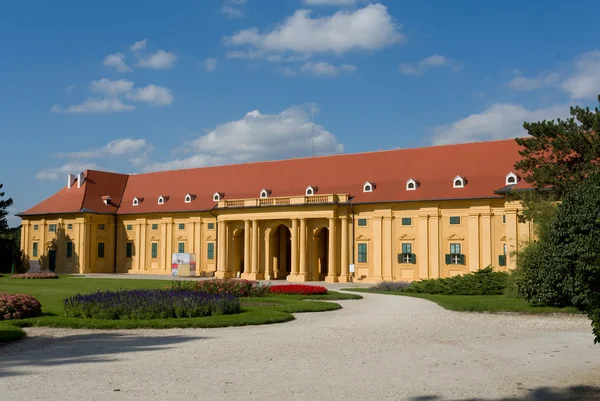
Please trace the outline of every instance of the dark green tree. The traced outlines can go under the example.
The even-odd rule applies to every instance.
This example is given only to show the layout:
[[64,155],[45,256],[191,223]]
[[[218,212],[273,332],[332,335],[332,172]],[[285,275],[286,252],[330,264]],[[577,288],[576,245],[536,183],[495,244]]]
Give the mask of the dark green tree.
[[519,283],[519,291],[527,300],[535,304],[558,306],[573,306],[588,313],[591,320],[596,342],[600,342],[600,173],[592,173],[563,196],[563,201],[557,206],[555,216],[542,240],[531,249],[526,262],[520,266]]
[[[529,137],[515,139],[522,148],[519,152],[523,159],[515,164],[515,168],[527,183],[531,184],[535,191],[514,191],[509,194],[509,198],[523,201],[525,207],[521,219],[534,219],[540,214],[548,211],[547,204],[561,200],[565,194],[575,187],[591,174],[599,170],[600,164],[600,110],[597,106],[594,110],[577,106],[571,107],[570,112],[573,117],[565,120],[556,120],[524,123],[524,128],[528,131]],[[597,101],[600,103],[600,94]]]
[[17,269],[22,270],[23,266],[22,254],[20,248],[20,228],[10,228],[7,221],[8,209],[13,203],[12,198],[4,199],[5,193],[1,191],[3,184],[0,184],[0,272],[9,272],[14,264]]
[[5,193],[1,191],[3,184],[0,184],[0,230],[0,234],[6,234],[9,232],[9,228],[8,223],[6,217],[8,214],[8,207],[12,206],[13,202],[12,198],[5,199],[1,199],[5,196]]

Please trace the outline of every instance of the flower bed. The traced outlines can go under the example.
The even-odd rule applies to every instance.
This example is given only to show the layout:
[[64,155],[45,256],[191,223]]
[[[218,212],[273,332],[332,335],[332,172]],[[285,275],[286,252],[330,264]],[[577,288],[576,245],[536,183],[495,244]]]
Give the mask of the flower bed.
[[239,313],[241,309],[239,299],[231,295],[208,294],[188,289],[152,289],[130,290],[106,291],[83,295],[79,294],[68,298],[64,300],[64,306],[65,316],[77,318],[113,320],[125,319],[138,320],[176,318],[188,318]]
[[215,279],[213,280],[189,281],[178,281],[174,283],[174,288],[183,288],[190,289],[207,294],[225,294],[232,295],[240,297],[266,296],[269,292],[269,285],[264,285],[256,281],[243,280],[237,279]]
[[283,285],[275,285],[270,287],[270,293],[275,294],[301,295],[318,295],[327,294],[328,290],[322,286],[309,285],[303,284],[287,284]]
[[0,320],[13,319],[20,319],[39,316],[41,315],[42,311],[40,302],[33,296],[26,294],[11,294],[2,292],[0,295]]
[[9,278],[14,279],[57,279],[60,277],[59,276],[53,273],[25,273],[21,274],[14,274],[10,276],[9,277]]

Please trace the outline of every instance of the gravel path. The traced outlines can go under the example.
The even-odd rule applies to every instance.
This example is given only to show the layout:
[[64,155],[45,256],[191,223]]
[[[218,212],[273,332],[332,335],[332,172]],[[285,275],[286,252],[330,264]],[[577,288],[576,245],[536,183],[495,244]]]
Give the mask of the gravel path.
[[[12,345],[0,347],[0,396],[1,400],[260,400],[469,400],[474,399],[555,401],[600,399],[600,345],[594,347],[589,320],[579,317],[542,317],[477,314],[449,312],[428,301],[406,297],[366,294],[362,301],[341,301],[343,310],[323,313],[298,314],[295,321],[283,324],[237,328],[104,331],[37,328],[26,329],[30,338]],[[576,385],[599,386],[586,389],[567,389]]]

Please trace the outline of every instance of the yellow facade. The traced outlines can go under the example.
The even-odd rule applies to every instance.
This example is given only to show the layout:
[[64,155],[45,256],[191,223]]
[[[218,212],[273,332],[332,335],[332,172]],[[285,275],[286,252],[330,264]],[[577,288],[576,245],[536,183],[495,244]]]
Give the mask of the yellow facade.
[[[374,282],[385,280],[408,281],[465,274],[490,265],[500,270],[515,268],[516,262],[513,253],[532,236],[531,223],[518,223],[519,204],[498,199],[385,203],[352,205],[347,195],[326,195],[260,199],[221,200],[212,212],[161,213],[127,215],[108,215],[84,213],[61,215],[27,216],[23,218],[22,249],[30,260],[40,260],[42,268],[54,268],[57,273],[102,273],[171,274],[171,254],[182,251],[195,254],[199,272],[203,275],[255,279],[285,279],[289,281]],[[501,255],[505,255],[506,263],[501,267]]]

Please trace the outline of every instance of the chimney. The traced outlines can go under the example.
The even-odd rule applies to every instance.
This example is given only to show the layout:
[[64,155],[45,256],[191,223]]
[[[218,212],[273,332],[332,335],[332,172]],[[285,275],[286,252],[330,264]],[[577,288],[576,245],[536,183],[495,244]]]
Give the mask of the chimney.
[[73,174],[68,174],[68,188],[70,189],[73,185],[76,179],[76,176]]
[[77,183],[77,187],[80,188],[82,188],[81,187],[85,181],[84,172],[82,172],[78,174]]
[[111,197],[109,196],[102,196],[102,199],[106,205],[110,205],[111,203]]

